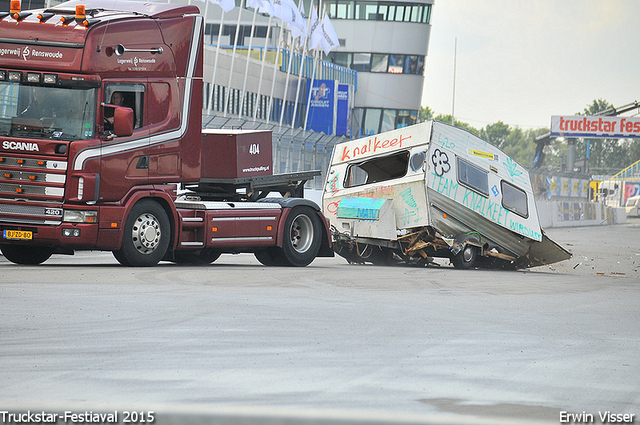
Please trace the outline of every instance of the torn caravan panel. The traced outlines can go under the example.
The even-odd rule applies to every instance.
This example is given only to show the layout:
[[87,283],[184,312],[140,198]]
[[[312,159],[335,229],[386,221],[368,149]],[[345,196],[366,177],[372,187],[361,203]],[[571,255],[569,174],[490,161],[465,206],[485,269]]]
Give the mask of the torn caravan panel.
[[479,264],[530,267],[569,259],[571,254],[547,238],[541,230],[528,171],[503,152],[468,132],[440,122],[428,122],[336,145],[333,152],[323,197],[323,208],[332,225],[337,253],[354,262],[386,263],[395,261],[428,262],[433,257],[449,257],[456,266],[467,268]]

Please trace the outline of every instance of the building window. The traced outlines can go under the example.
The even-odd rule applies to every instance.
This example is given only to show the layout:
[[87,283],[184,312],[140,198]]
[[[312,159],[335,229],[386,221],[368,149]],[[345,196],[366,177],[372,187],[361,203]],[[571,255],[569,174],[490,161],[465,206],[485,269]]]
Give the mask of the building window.
[[369,108],[365,110],[363,131],[366,135],[380,133],[380,120],[382,112],[382,109]]
[[416,111],[406,110],[399,110],[398,112],[397,123],[396,127],[399,128],[406,127],[415,124],[417,117]]
[[415,55],[408,55],[405,64],[405,68],[404,73],[410,74],[423,75],[424,71],[424,57]]
[[404,69],[405,55],[389,55],[388,65],[388,72],[390,73],[399,74],[403,73]]
[[354,1],[349,1],[345,2],[339,2],[337,5],[337,18],[340,19],[353,19],[354,13]]
[[351,65],[351,69],[361,72],[369,72],[371,69],[371,53],[353,53],[353,59]]
[[382,119],[380,132],[384,132],[396,129],[396,124],[397,110],[384,110],[382,115]]
[[343,67],[348,68],[351,66],[351,58],[352,54],[350,53],[338,52],[332,52],[328,57],[327,59],[331,62],[335,64]]
[[431,4],[421,4],[409,3],[399,4],[392,2],[358,1],[341,0],[330,0],[326,2],[328,13],[331,18],[344,19],[367,20],[404,22],[425,23],[430,24]]
[[377,54],[367,53],[331,52],[326,58],[326,60],[343,67],[352,69],[359,72],[389,73],[402,74],[423,75],[424,69],[425,57],[418,55]]
[[374,108],[355,108],[352,115],[352,133],[355,138],[371,135],[415,124],[417,119],[418,111],[413,110],[380,109]]
[[371,72],[382,72],[386,73],[387,72],[388,64],[388,55],[380,54],[372,54],[372,57]]

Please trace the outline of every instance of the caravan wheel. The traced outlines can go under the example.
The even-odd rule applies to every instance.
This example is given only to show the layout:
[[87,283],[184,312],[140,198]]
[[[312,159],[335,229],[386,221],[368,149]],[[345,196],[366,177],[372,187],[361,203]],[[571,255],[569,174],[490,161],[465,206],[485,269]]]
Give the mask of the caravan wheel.
[[459,253],[452,258],[452,262],[455,267],[461,269],[469,269],[474,267],[477,257],[477,248],[472,245],[466,245]]

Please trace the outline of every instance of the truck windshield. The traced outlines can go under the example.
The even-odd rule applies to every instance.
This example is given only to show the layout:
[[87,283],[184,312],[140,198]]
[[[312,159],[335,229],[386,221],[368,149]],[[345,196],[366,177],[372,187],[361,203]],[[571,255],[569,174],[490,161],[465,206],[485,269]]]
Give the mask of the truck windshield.
[[70,141],[90,138],[94,136],[95,128],[96,104],[97,88],[67,88],[32,86],[23,85],[13,82],[0,82],[0,136],[10,136],[43,139],[56,139]]

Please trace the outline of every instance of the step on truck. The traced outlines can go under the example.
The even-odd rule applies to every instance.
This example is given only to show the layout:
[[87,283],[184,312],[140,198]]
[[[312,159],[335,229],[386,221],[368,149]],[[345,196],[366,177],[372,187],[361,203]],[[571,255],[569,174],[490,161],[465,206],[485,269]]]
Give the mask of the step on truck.
[[6,259],[19,264],[40,264],[56,253],[72,254],[77,250],[110,250],[121,264],[131,266],[152,266],[163,260],[185,263],[208,264],[224,253],[252,252],[265,265],[306,266],[318,256],[333,256],[329,226],[316,203],[302,198],[305,182],[321,173],[317,171],[273,175],[270,131],[231,130],[202,130],[203,78],[203,18],[196,6],[142,2],[71,1],[48,9],[22,11],[18,0],[11,0],[11,10],[0,14],[0,249]]
[[470,268],[478,266],[513,268],[523,268],[549,264],[570,258],[571,254],[548,238],[540,226],[528,171],[497,148],[466,131],[440,122],[431,121],[335,145],[323,195],[323,211],[330,220],[335,251],[351,263],[395,264],[432,264],[434,257],[447,258],[458,268]]

